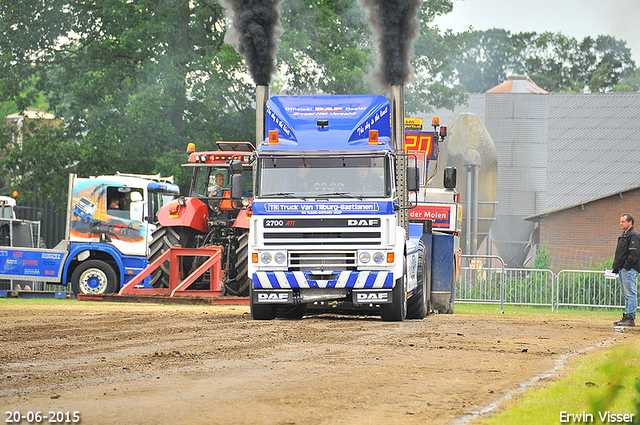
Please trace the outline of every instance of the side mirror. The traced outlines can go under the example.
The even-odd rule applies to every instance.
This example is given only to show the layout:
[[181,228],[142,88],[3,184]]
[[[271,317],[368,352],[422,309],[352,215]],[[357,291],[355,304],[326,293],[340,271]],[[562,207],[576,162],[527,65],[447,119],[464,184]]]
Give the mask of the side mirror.
[[419,177],[420,175],[418,166],[411,166],[407,168],[407,190],[411,192],[415,192],[419,191]]
[[242,163],[241,161],[233,160],[230,163],[230,174],[241,174],[242,172]]
[[243,185],[242,174],[232,174],[230,180],[230,185],[231,183],[230,190],[232,199],[242,199]]
[[131,201],[130,208],[130,217],[132,221],[138,222],[142,223],[144,214],[144,204],[142,195],[139,192],[133,191],[130,196]]
[[457,182],[457,169],[454,167],[446,167],[444,170],[444,187],[448,189],[452,189],[456,188]]

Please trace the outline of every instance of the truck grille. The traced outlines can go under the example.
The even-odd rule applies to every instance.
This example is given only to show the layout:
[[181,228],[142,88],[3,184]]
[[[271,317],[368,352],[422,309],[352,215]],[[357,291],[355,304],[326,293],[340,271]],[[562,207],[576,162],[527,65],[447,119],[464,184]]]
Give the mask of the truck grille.
[[312,271],[316,270],[323,271],[339,271],[356,270],[356,251],[329,252],[307,251],[289,251],[289,271]]
[[278,233],[264,233],[263,237],[265,246],[299,245],[329,245],[333,246],[340,245],[349,245],[354,244],[372,246],[380,246],[381,232],[353,232],[333,231],[329,232],[317,231],[308,231],[310,232]]
[[281,220],[264,220],[263,239],[264,245],[272,247],[311,246],[343,246],[347,245],[368,246],[380,246],[382,237],[381,226],[381,220],[377,218],[316,218],[310,219],[306,218]]

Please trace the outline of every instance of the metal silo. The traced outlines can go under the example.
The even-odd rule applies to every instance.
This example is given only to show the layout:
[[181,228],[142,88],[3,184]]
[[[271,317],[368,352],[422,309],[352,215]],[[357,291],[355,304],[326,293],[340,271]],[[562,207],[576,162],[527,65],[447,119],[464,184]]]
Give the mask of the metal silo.
[[510,76],[508,80],[488,91],[485,98],[486,106],[485,124],[495,144],[499,167],[498,172],[496,220],[491,229],[492,237],[501,256],[509,266],[518,267],[523,265],[527,257],[530,237],[535,225],[522,219],[526,217],[544,212],[546,207],[547,179],[547,151],[549,108],[549,93],[524,76]]
[[449,124],[449,134],[445,143],[441,144],[440,159],[445,166],[455,166],[458,170],[458,183],[457,188],[461,195],[461,202],[463,206],[463,221],[462,230],[460,235],[464,254],[477,254],[477,248],[488,234],[489,229],[495,218],[495,211],[497,191],[498,164],[496,150],[493,140],[478,115],[471,113],[457,113]]

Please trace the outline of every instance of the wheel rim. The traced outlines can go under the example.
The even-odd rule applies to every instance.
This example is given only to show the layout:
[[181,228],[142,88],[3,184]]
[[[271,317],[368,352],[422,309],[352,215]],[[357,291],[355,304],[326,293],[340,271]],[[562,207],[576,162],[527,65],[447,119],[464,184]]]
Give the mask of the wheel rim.
[[107,276],[105,272],[99,269],[93,268],[87,270],[82,273],[79,279],[79,287],[82,293],[87,294],[101,294],[105,292],[107,288],[108,284],[108,280]]

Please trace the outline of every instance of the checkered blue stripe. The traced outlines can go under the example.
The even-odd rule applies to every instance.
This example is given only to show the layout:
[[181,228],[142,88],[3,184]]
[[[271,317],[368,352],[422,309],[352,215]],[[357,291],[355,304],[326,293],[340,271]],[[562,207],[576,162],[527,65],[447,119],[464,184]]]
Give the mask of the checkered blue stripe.
[[275,272],[255,272],[252,277],[254,288],[259,289],[302,288],[345,288],[368,289],[393,288],[393,273],[388,271],[338,271],[331,273],[339,277],[335,280],[318,282],[307,279],[313,273],[306,271],[277,271]]

